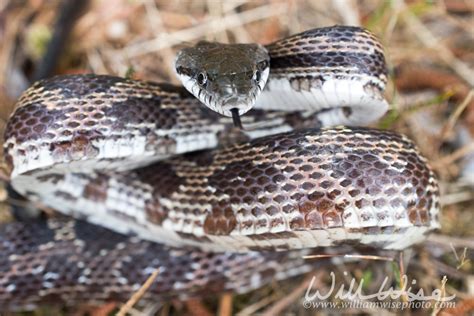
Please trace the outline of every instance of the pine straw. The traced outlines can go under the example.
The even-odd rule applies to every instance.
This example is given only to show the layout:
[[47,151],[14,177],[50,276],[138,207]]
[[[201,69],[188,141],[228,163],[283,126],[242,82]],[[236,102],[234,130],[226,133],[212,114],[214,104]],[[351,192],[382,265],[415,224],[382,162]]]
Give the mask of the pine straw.
[[[327,1],[203,1],[135,1],[121,0],[91,1],[89,11],[81,17],[74,29],[70,46],[64,53],[57,72],[62,74],[92,72],[124,76],[132,71],[133,78],[178,83],[171,67],[175,52],[184,45],[201,39],[238,42],[253,42],[268,43],[283,36],[316,27],[337,24],[360,24],[374,31],[385,45],[392,76],[387,95],[392,104],[392,110],[382,121],[381,126],[404,133],[415,141],[439,174],[444,203],[442,229],[425,243],[406,253],[404,267],[409,275],[428,293],[443,286],[447,295],[456,294],[459,302],[457,308],[452,310],[416,310],[412,313],[448,315],[474,309],[472,249],[474,206],[474,193],[472,187],[458,180],[466,156],[472,152],[473,143],[456,144],[456,134],[463,125],[474,133],[474,101],[467,99],[472,86],[474,64],[472,22],[474,8],[469,1],[439,1],[434,6],[420,0],[400,1],[369,0]],[[273,284],[244,295],[230,295],[191,301],[187,303],[173,301],[160,306],[161,314],[236,313],[244,315],[262,312],[267,314],[290,313],[301,315],[312,314],[315,310],[305,310],[302,305],[303,293],[313,274],[321,292],[330,287],[329,271],[334,271],[338,280],[348,286],[352,276],[366,281],[365,293],[375,293],[386,275],[392,284],[400,286],[398,265],[381,261],[363,260],[333,264],[331,260],[318,258],[316,271],[305,276]],[[32,68],[43,51],[54,21],[54,11],[58,1],[35,0],[11,1],[3,3],[1,16],[0,41],[0,114],[2,130],[18,94],[27,87]],[[344,312],[376,314],[382,311],[351,309]],[[9,200],[0,207],[0,217],[5,215],[9,205],[15,201]],[[46,314],[59,313],[60,309],[47,310]],[[441,280],[447,274],[448,280],[444,287]],[[158,307],[154,306],[142,310],[155,311]],[[429,121],[419,121],[428,116]],[[8,178],[5,171],[2,179]]]

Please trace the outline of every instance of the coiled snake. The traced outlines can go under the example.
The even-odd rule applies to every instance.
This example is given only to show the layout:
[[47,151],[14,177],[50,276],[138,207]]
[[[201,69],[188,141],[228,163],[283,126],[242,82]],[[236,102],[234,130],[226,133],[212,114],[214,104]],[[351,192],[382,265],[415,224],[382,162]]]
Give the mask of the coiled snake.
[[[181,52],[176,61],[177,71],[187,88],[209,107],[235,120],[242,114],[243,131],[236,131],[230,119],[207,108],[181,87],[99,75],[77,75],[56,77],[36,83],[23,94],[8,122],[5,137],[5,157],[12,169],[12,185],[21,193],[77,219],[53,219],[46,223],[19,223],[2,226],[0,233],[0,303],[8,307],[59,299],[68,302],[125,298],[142,283],[153,270],[160,266],[160,273],[148,297],[186,296],[225,290],[247,291],[273,278],[283,278],[308,271],[309,265],[300,257],[311,248],[349,244],[368,246],[378,249],[402,249],[422,240],[428,232],[438,227],[438,188],[434,175],[411,141],[397,133],[358,127],[325,128],[334,124],[361,125],[375,120],[385,113],[387,104],[383,97],[386,80],[386,68],[381,46],[368,31],[357,27],[335,26],[307,31],[263,47],[258,45],[223,46],[213,43],[202,43]],[[126,235],[133,235],[152,242],[141,241],[92,226],[84,221],[102,226]],[[234,50],[244,57],[228,59],[226,52]],[[192,54],[214,56],[202,63]],[[254,51],[258,58],[242,63]],[[237,140],[236,144],[211,148]]]

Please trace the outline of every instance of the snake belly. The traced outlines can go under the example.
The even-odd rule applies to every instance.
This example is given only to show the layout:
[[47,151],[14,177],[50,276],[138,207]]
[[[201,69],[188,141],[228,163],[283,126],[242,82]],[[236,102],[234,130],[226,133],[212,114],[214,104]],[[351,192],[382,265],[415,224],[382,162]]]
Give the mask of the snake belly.
[[[334,62],[326,65],[327,74],[314,79],[307,68],[310,58],[297,57],[293,62],[279,60],[280,49],[292,51],[286,41],[268,46],[272,66],[267,91],[260,97],[271,98],[280,88],[296,95],[316,89],[325,95],[333,89],[337,96],[324,98],[327,102],[304,113],[267,112],[262,104],[242,118],[250,142],[214,149],[231,128],[231,121],[208,110],[183,89],[172,86],[98,75],[61,76],[38,82],[24,93],[8,122],[5,137],[5,158],[12,169],[11,184],[21,193],[52,207],[65,214],[123,233],[175,247],[187,246],[209,251],[235,251],[239,252],[327,247],[345,244],[369,246],[379,249],[402,249],[423,240],[427,233],[439,227],[439,192],[435,176],[412,142],[398,133],[357,127],[307,128],[314,123],[325,125],[342,118],[341,125],[358,122],[356,111],[364,103],[383,107],[386,103],[381,96],[384,82],[382,73],[374,73],[369,66],[341,70],[351,55],[334,56]],[[313,41],[330,41],[332,29],[326,29],[323,36],[315,30]],[[302,35],[303,42],[289,40],[297,53],[310,40]],[[351,81],[355,83],[353,92],[339,93]],[[279,65],[287,68],[287,83],[280,85],[286,73]],[[311,56],[324,55],[320,46]],[[300,103],[283,99],[283,103],[293,106]],[[341,27],[334,27],[336,34],[345,34]],[[353,98],[361,101],[352,108]],[[344,42],[346,37],[341,35],[337,40]],[[39,271],[43,278],[47,271]]]

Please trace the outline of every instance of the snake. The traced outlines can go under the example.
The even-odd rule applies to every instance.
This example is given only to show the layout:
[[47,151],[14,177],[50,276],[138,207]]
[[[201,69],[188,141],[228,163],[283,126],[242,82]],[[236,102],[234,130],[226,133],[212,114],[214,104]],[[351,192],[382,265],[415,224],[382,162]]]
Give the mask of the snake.
[[5,160],[11,169],[11,184],[21,194],[63,214],[46,220],[10,223],[0,226],[0,305],[6,309],[26,308],[46,302],[96,302],[127,299],[157,267],[160,272],[145,298],[189,297],[225,291],[247,292],[275,279],[283,279],[309,271],[313,267],[303,256],[320,249],[369,247],[375,251],[402,250],[424,240],[429,232],[439,228],[439,192],[436,176],[414,143],[405,136],[394,132],[358,126],[374,122],[386,112],[388,104],[383,95],[387,79],[387,69],[382,46],[373,34],[360,27],[333,26],[310,30],[284,38],[268,45],[201,42],[178,53],[174,67],[184,86],[93,74],[63,75],[36,82],[19,99],[6,127],[4,146]]

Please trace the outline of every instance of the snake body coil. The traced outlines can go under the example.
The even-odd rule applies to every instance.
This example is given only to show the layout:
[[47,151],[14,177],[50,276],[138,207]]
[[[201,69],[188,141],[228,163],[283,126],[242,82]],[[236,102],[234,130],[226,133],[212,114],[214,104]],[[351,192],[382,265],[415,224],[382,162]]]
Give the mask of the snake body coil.
[[[386,79],[384,61],[380,46],[368,32],[358,28],[332,27],[305,32],[267,46],[271,58],[268,85],[252,110],[242,117],[246,135],[252,141],[212,150],[232,130],[231,121],[201,106],[200,102],[181,88],[108,76],[82,75],[57,77],[36,83],[20,98],[17,108],[9,120],[5,136],[6,161],[12,166],[12,184],[20,192],[74,217],[124,233],[176,247],[188,246],[208,251],[235,251],[248,253],[231,255],[234,261],[268,258],[269,265],[282,260],[282,266],[276,267],[264,278],[261,270],[255,273],[250,288],[258,286],[271,275],[282,278],[306,271],[308,266],[299,259],[291,266],[290,259],[305,252],[255,253],[249,251],[301,249],[345,244],[369,246],[379,249],[402,249],[422,240],[428,232],[438,227],[439,195],[435,177],[414,145],[406,137],[390,132],[364,128],[346,127],[318,129],[309,126],[334,124],[359,124],[364,117],[370,121],[379,117],[387,107],[382,95]],[[7,291],[0,286],[0,301],[12,302],[17,286]],[[12,267],[25,261],[25,256],[10,256],[7,263]],[[0,284],[14,280],[14,272],[1,272]],[[266,111],[283,108],[283,103],[290,107],[289,113]],[[139,284],[128,276],[120,282]],[[190,77],[199,75],[202,71],[188,70]],[[162,272],[169,267],[161,261]],[[199,150],[208,151],[177,156]],[[184,282],[170,279],[175,285]]]

